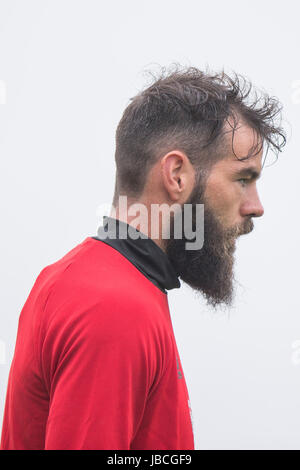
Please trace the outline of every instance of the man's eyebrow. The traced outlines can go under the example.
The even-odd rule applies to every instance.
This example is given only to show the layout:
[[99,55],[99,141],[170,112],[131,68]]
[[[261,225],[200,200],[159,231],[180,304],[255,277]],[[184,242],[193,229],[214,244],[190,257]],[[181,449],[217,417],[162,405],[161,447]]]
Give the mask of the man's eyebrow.
[[235,173],[235,176],[245,177],[249,177],[254,180],[259,179],[261,175],[261,172],[259,172],[255,169],[251,167],[249,167],[239,170],[238,169]]

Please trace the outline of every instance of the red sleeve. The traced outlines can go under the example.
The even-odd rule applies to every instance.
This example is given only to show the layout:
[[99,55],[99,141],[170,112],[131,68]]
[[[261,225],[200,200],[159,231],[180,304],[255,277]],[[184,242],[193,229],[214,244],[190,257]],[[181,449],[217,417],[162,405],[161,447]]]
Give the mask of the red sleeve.
[[148,395],[158,382],[166,366],[168,334],[163,326],[159,322],[159,316],[149,312],[144,312],[141,307],[130,302],[119,301],[99,302],[88,310],[71,312],[56,313],[49,321],[41,343],[41,368],[50,397],[49,414],[46,430],[45,449],[130,449],[130,444],[138,430],[144,411]]

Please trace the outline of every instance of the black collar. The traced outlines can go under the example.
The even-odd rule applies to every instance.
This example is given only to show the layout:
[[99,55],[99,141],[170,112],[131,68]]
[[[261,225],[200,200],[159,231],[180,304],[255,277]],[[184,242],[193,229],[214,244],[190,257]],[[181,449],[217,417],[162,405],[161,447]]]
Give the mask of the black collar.
[[[102,241],[107,244],[113,247],[123,255],[133,264],[153,283],[165,293],[167,293],[165,289],[169,290],[175,288],[179,288],[181,285],[178,276],[165,252],[150,238],[143,233],[121,220],[106,216],[103,216],[103,225],[98,228],[97,235],[91,238]],[[128,227],[132,231],[137,234],[138,238],[134,239],[128,235]]]

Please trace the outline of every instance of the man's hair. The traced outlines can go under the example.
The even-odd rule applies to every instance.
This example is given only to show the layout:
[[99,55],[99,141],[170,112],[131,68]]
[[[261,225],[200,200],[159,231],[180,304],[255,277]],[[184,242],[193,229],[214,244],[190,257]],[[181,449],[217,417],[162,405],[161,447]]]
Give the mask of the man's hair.
[[286,142],[285,133],[281,126],[280,112],[282,107],[276,97],[270,97],[267,93],[255,90],[249,80],[234,72],[231,77],[222,70],[218,73],[204,72],[195,67],[182,67],[177,63],[174,70],[162,67],[158,77],[150,72],[155,81],[149,86],[132,98],[130,103],[125,110],[116,130],[116,149],[115,153],[116,169],[116,178],[113,204],[116,205],[117,197],[124,194],[131,198],[138,198],[143,192],[149,170],[164,155],[172,150],[181,150],[186,154],[198,174],[201,170],[210,168],[213,163],[224,157],[224,125],[226,121],[232,128],[232,151],[234,133],[241,119],[255,131],[257,141],[252,153],[240,159],[244,159],[258,153],[267,145],[267,151],[271,147],[277,157]]

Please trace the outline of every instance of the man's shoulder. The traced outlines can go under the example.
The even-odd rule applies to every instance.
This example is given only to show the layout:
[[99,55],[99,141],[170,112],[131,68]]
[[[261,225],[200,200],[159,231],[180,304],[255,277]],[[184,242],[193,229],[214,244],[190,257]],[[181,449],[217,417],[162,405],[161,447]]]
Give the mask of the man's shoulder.
[[161,293],[134,264],[115,248],[103,242],[92,237],[87,238],[54,263],[47,265],[40,273],[37,280],[39,284],[50,290],[54,287],[61,293],[70,291],[72,295],[81,294],[85,291],[90,295],[100,296],[102,299],[104,295],[117,295],[129,300],[132,296],[138,299],[144,295],[150,290],[150,296],[154,286],[154,292]]
[[68,321],[72,318],[82,318],[82,312],[86,312],[86,319],[96,314],[100,321],[107,319],[112,323],[122,322],[125,316],[127,321],[140,323],[150,321],[155,322],[165,315],[166,300],[159,290],[128,260],[120,253],[109,245],[95,239],[88,237],[59,260],[45,267],[37,279],[37,287],[40,291],[42,300],[43,317],[47,324],[55,316],[62,321]]

